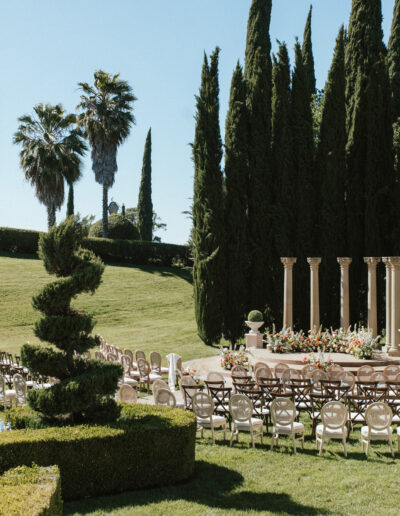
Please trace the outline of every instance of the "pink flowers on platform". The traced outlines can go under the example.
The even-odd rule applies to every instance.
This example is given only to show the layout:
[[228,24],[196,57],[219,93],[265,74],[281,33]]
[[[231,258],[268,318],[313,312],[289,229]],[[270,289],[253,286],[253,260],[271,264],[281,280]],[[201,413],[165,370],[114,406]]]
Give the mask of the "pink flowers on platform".
[[226,348],[222,348],[220,352],[221,367],[226,370],[230,370],[237,365],[241,365],[247,367],[248,365],[248,357],[244,350],[244,349],[241,345],[239,351],[231,351]]

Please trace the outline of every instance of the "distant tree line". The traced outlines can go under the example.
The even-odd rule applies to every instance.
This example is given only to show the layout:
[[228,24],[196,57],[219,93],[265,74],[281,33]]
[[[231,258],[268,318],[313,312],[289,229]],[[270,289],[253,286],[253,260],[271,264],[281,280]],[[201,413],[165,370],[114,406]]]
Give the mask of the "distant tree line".
[[[302,44],[296,39],[294,65],[290,65],[287,44],[281,41],[276,55],[272,55],[269,31],[272,0],[252,0],[248,21],[244,71],[238,62],[233,73],[223,146],[220,131],[219,118],[218,47],[209,59],[205,55],[199,93],[196,98],[196,125],[193,146],[194,174],[193,221],[194,286],[195,310],[199,336],[208,344],[218,343],[222,335],[234,345],[243,334],[243,320],[250,309],[262,309],[267,325],[282,323],[283,272],[280,256],[296,256],[298,260],[294,270],[294,308],[295,326],[307,329],[309,324],[309,268],[306,257],[322,256],[320,272],[321,320],[324,325],[339,327],[340,272],[336,257],[349,255],[353,260],[350,271],[352,322],[364,322],[366,313],[366,267],[363,256],[390,256],[399,253],[399,217],[397,213],[400,151],[400,0],[396,0],[390,40],[387,49],[383,41],[381,0],[353,0],[349,25],[339,29],[332,61],[324,91],[316,90],[311,31],[312,9],[308,13]],[[382,287],[383,272],[381,268],[378,279]],[[381,303],[384,289],[380,287]],[[223,147],[225,162],[222,169]]]

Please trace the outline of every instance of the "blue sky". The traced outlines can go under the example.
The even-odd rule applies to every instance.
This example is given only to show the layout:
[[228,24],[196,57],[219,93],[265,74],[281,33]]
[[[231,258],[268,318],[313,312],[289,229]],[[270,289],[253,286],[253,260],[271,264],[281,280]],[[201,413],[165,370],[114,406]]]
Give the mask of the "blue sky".
[[[110,191],[109,198],[128,207],[136,206],[140,179],[144,143],[148,129],[152,127],[153,151],[153,207],[169,228],[160,234],[163,241],[182,243],[187,242],[191,222],[181,213],[190,206],[193,186],[193,168],[189,143],[193,140],[194,128],[195,96],[199,87],[203,51],[210,52],[218,45],[222,50],[220,58],[221,126],[223,131],[228,103],[231,74],[238,59],[243,63],[247,20],[251,0],[67,0],[19,0],[15,2],[2,2],[0,18],[0,53],[2,92],[0,98],[0,226],[46,230],[46,209],[35,198],[33,189],[25,180],[19,165],[18,148],[12,144],[12,137],[17,127],[17,117],[31,112],[37,102],[62,103],[67,110],[74,111],[79,99],[78,81],[92,82],[93,71],[100,68],[112,73],[118,73],[130,83],[138,100],[135,104],[136,125],[118,153],[118,170],[114,187]],[[331,60],[336,35],[340,25],[348,23],[351,0],[313,0],[313,43],[318,88],[324,86]],[[292,52],[296,35],[301,39],[310,2],[306,0],[274,0],[271,27],[271,39],[276,50],[276,39],[286,41]],[[101,216],[102,187],[95,182],[88,153],[84,163],[83,177],[76,187],[75,207],[83,215]],[[383,26],[386,42],[389,36],[394,0],[383,0]],[[65,215],[65,204],[56,217],[59,222]]]

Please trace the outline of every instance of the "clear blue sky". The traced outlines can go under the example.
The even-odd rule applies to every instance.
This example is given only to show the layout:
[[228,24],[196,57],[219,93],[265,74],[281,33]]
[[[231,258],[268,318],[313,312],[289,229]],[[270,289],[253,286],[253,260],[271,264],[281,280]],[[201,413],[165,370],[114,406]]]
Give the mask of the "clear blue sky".
[[[32,111],[32,107],[39,102],[61,103],[72,112],[79,101],[78,81],[92,81],[94,70],[100,68],[112,73],[120,72],[122,78],[129,81],[138,100],[135,104],[136,125],[118,154],[118,170],[114,187],[110,190],[110,198],[129,207],[136,206],[145,138],[150,125],[153,139],[153,207],[168,226],[167,232],[159,233],[163,241],[185,243],[189,237],[190,223],[181,212],[190,207],[193,185],[193,168],[189,143],[193,140],[194,128],[195,96],[199,87],[203,51],[211,52],[216,46],[220,46],[221,126],[223,130],[227,108],[231,75],[238,59],[243,63],[247,20],[251,0],[67,0],[20,0],[2,2],[0,29],[1,92],[0,101],[0,226],[46,230],[46,210],[35,198],[33,189],[25,180],[19,166],[18,148],[12,144],[12,137],[17,127],[17,117]],[[351,0],[313,0],[313,42],[318,88],[324,86],[331,60],[336,35],[340,25],[348,23]],[[310,0],[273,0],[271,39],[276,50],[276,39],[287,42],[292,52],[296,35],[301,40]],[[85,159],[82,179],[76,186],[75,207],[83,215],[101,216],[102,187],[95,182],[89,155]],[[389,36],[394,0],[383,0],[383,25],[386,42]],[[59,222],[65,216],[65,204],[56,217]]]

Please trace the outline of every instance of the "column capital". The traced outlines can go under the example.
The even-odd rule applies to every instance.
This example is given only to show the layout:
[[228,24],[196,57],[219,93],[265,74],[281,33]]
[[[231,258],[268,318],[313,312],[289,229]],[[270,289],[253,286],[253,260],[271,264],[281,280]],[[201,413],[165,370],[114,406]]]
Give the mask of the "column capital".
[[297,262],[297,258],[295,257],[281,257],[280,259],[285,268],[292,268],[295,263]]
[[352,262],[352,258],[348,257],[337,257],[337,261],[340,265],[341,268],[348,268]]
[[382,261],[388,269],[388,266],[389,268],[391,264],[390,263],[390,257],[382,257]]
[[312,269],[313,266],[316,267],[321,263],[322,258],[318,257],[309,257],[308,259],[307,257],[307,261]]
[[389,262],[392,268],[397,270],[400,269],[400,257],[398,256],[396,257],[388,257]]
[[381,260],[381,258],[379,257],[364,257],[364,262],[368,264],[369,265],[374,265],[376,266]]

